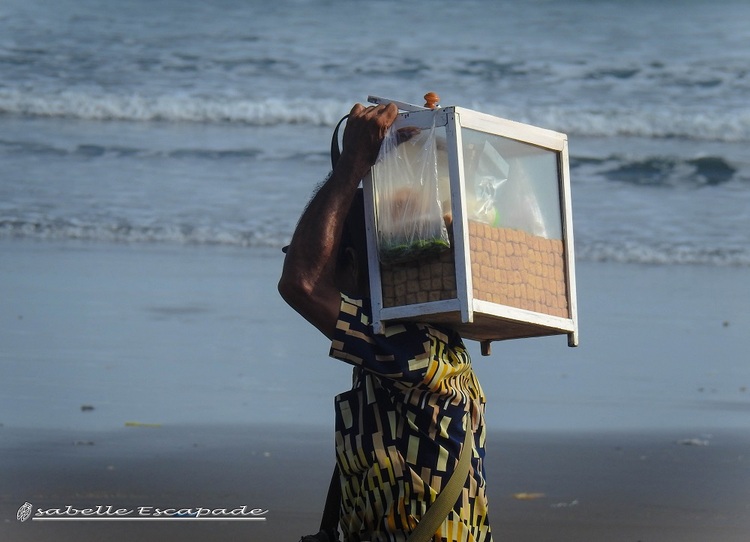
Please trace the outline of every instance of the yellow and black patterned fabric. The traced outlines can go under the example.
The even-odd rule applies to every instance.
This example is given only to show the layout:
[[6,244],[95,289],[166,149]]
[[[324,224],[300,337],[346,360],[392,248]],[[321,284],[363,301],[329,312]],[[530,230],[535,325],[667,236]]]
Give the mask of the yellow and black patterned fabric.
[[473,431],[472,467],[461,496],[435,536],[434,541],[487,542],[492,540],[489,521],[483,461],[485,452],[484,396],[461,338],[451,330],[415,323],[388,324],[383,335],[375,335],[371,326],[369,301],[342,296],[341,310],[329,355],[355,366],[353,389],[336,397],[336,442],[337,462],[341,473],[342,497],[340,524],[346,541],[404,542],[449,479],[458,461],[466,430]]

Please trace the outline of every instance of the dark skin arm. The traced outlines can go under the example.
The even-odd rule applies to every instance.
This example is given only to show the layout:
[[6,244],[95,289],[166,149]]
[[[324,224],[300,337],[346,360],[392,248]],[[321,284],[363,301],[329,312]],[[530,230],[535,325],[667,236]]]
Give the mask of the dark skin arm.
[[280,294],[287,303],[329,338],[333,336],[339,313],[343,278],[337,276],[336,259],[345,219],[360,181],[368,172],[374,163],[387,130],[396,118],[399,109],[393,104],[367,107],[357,104],[352,109],[345,128],[342,154],[331,175],[314,197],[300,219],[289,245],[278,287]]

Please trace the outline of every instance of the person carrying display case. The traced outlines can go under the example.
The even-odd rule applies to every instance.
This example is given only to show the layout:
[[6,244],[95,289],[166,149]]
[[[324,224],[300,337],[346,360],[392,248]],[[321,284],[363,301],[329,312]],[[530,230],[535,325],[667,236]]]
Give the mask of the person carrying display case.
[[346,541],[395,542],[421,540],[439,540],[461,542],[487,542],[492,540],[484,475],[485,396],[471,366],[471,360],[460,336],[449,328],[416,322],[386,324],[383,334],[375,334],[371,325],[363,198],[358,185],[377,159],[380,146],[399,109],[394,104],[365,107],[357,103],[350,112],[343,136],[343,150],[327,180],[317,191],[302,214],[288,247],[278,288],[284,300],[331,341],[330,356],[353,366],[353,389],[336,396],[336,428],[335,437],[337,468],[320,532],[302,540],[338,540],[338,528]]

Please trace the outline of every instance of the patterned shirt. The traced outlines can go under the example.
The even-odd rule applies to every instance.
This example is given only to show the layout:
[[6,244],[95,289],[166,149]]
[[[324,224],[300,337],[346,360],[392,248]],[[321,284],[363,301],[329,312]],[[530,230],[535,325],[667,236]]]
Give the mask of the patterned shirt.
[[492,538],[489,522],[483,463],[485,438],[484,410],[485,398],[471,366],[470,358],[458,333],[424,324],[404,323],[386,325],[384,335],[375,335],[370,322],[370,302],[343,296],[330,356],[355,365],[353,389],[336,397],[336,443],[337,461],[342,477],[342,499],[340,525],[347,541],[403,542],[449,479],[457,464],[468,421],[474,434],[471,469],[461,496],[433,540],[452,542],[490,542]]

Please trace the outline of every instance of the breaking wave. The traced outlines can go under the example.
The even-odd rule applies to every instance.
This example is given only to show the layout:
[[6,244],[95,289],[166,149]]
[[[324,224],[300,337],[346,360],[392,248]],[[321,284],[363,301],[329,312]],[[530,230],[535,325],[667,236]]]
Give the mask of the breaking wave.
[[596,241],[588,243],[576,241],[576,259],[582,261],[627,263],[632,264],[663,265],[694,265],[750,267],[750,250],[746,249],[725,247],[704,247],[684,245],[680,246],[649,245],[635,242],[625,242],[621,243]]
[[34,220],[6,219],[0,221],[0,238],[13,239],[27,239],[49,241],[75,240],[80,241],[126,243],[148,243],[194,245],[220,245],[242,247],[279,247],[286,243],[288,238],[272,231],[248,228],[233,228],[214,226],[196,226],[188,224],[139,225],[123,220],[119,220],[106,223],[99,223],[75,219],[40,219]]
[[[26,239],[44,241],[77,241],[138,244],[143,243],[181,245],[279,248],[287,244],[291,234],[291,225],[280,228],[230,225],[198,226],[187,224],[139,225],[122,220],[105,223],[88,222],[76,219],[41,219],[34,220],[6,219],[0,221],[0,239]],[[750,267],[750,248],[714,247],[695,246],[688,244],[677,245],[649,244],[638,241],[576,240],[576,259],[582,261],[661,265],[697,265]]]
[[51,95],[29,95],[18,92],[0,92],[0,114],[39,117],[54,117],[102,121],[114,120],[144,122],[157,121],[218,123],[233,122],[261,126],[288,124],[329,125],[336,122],[342,116],[345,104],[333,101],[319,101],[311,104],[309,100],[292,100],[270,99],[260,100],[229,98],[209,98],[185,95],[145,96],[144,95],[90,94],[73,91],[66,91]]
[[[101,121],[229,123],[239,123],[257,126],[296,124],[320,126],[332,126],[351,108],[351,102],[332,99],[258,99],[214,96],[176,95],[149,96],[143,95],[96,94],[70,90],[47,95],[0,89],[0,114],[34,117],[52,117]],[[728,142],[750,141],[750,110],[708,109],[695,110],[679,109],[653,111],[646,108],[635,111],[626,108],[609,110],[568,108],[557,106],[529,107],[527,111],[510,109],[505,106],[486,104],[480,106],[468,104],[469,107],[499,116],[583,137],[630,136],[652,138],[679,138]]]

